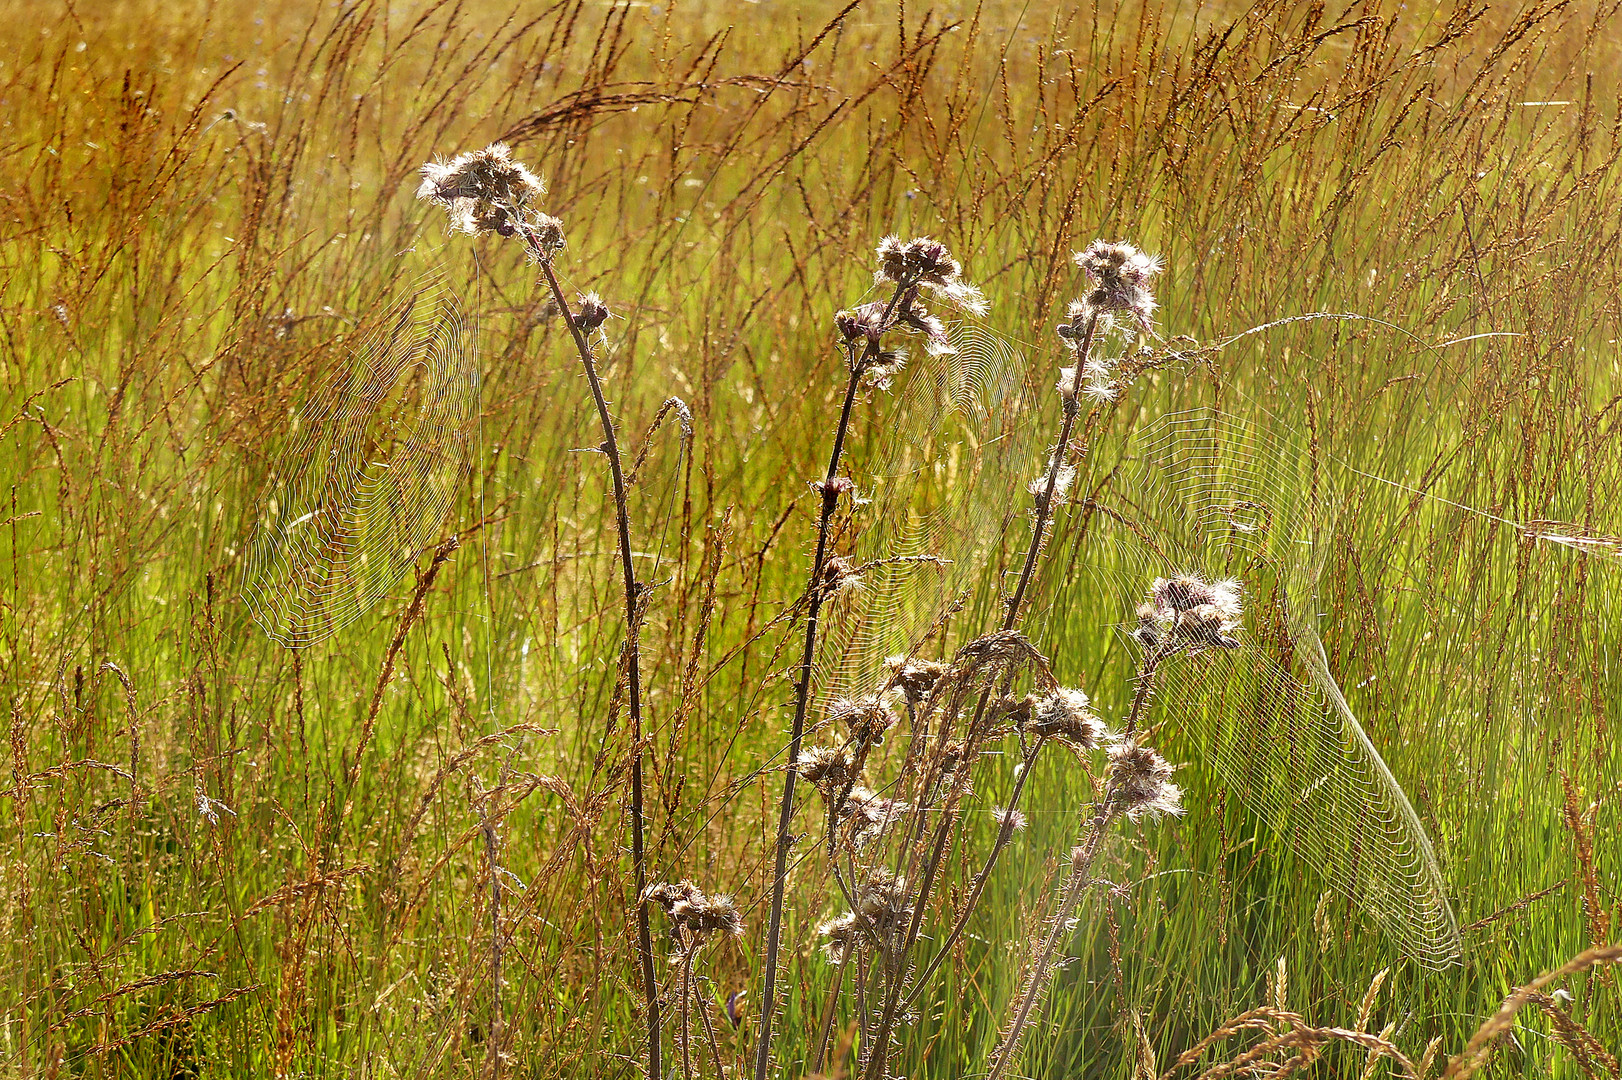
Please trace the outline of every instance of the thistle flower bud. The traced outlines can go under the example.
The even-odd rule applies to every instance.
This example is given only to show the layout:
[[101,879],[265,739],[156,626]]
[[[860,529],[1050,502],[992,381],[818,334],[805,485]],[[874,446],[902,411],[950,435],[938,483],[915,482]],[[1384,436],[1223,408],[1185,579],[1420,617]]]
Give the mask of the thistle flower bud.
[[1026,736],[1054,738],[1080,751],[1092,750],[1105,742],[1110,737],[1103,721],[1091,710],[1089,697],[1081,689],[1061,687],[1049,693],[1029,695],[1023,703],[1024,707],[1016,715],[1016,725]]
[[579,296],[579,301],[574,320],[576,326],[583,332],[588,333],[599,328],[611,313],[598,294],[594,292],[589,292]]
[[907,703],[915,707],[929,697],[939,679],[947,670],[944,664],[934,661],[922,661],[899,656],[887,658],[885,663],[891,672],[890,683],[901,690]]
[[1095,240],[1082,252],[1074,254],[1074,260],[1086,273],[1094,286],[1083,302],[1092,312],[1124,314],[1146,331],[1151,328],[1151,319],[1157,304],[1148,284],[1163,269],[1158,258],[1147,255],[1129,244]]
[[1181,802],[1181,789],[1169,779],[1176,769],[1151,748],[1127,740],[1111,748],[1107,777],[1115,792],[1115,798],[1128,818],[1135,821],[1148,815],[1151,819],[1164,815],[1181,815],[1184,811]]

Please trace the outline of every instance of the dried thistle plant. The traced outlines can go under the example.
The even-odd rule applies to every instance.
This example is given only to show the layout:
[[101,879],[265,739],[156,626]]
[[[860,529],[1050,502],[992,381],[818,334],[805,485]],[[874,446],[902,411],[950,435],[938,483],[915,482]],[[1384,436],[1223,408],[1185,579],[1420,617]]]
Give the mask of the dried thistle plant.
[[[922,334],[926,349],[937,351],[951,349],[942,320],[927,307],[926,296],[978,315],[986,309],[980,291],[961,279],[962,268],[942,243],[926,238],[904,241],[889,235],[878,244],[876,282],[894,287],[889,298],[837,313],[834,324],[848,375],[826,474],[815,485],[821,497],[816,544],[807,591],[805,630],[795,689],[795,707],[790,731],[789,758],[798,763],[810,699],[812,673],[822,608],[832,593],[850,585],[851,569],[830,551],[830,527],[840,496],[851,491],[850,481],[840,473],[858,391],[864,386],[886,388],[905,364],[905,353],[895,342],[896,334]],[[771,1065],[783,907],[798,769],[786,772],[779,813],[754,1074],[757,1080],[766,1080]],[[830,824],[838,815],[842,804],[836,800],[830,804]]]
[[[604,436],[599,448],[607,459],[611,477],[623,586],[626,633],[620,664],[631,723],[630,811],[638,944],[648,1037],[648,1080],[658,1080],[662,1072],[661,1023],[650,924],[643,771],[643,727],[640,638],[647,585],[637,579],[633,558],[626,473],[614,422],[599,378],[594,338],[611,313],[597,293],[581,294],[572,309],[557,279],[552,263],[567,245],[563,221],[542,212],[536,204],[546,190],[537,175],[514,158],[509,147],[498,142],[481,150],[423,165],[418,197],[442,207],[448,214],[452,231],[476,237],[489,235],[520,240],[530,261],[539,267],[551,297],[574,342]],[[677,401],[685,432],[692,430],[686,405]]]

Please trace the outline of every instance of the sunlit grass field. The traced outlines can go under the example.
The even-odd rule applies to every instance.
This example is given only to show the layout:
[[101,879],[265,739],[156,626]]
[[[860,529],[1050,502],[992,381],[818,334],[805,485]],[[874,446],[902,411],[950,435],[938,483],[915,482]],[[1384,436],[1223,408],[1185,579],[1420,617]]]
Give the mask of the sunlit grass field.
[[[736,896],[747,932],[705,953],[701,973],[731,1077],[749,1074],[798,635],[823,469],[845,375],[832,314],[873,295],[873,247],[888,233],[945,240],[1027,368],[1035,431],[1055,430],[1063,306],[1085,288],[1069,256],[1095,238],[1126,239],[1164,258],[1156,326],[1191,358],[1156,370],[1104,414],[1043,562],[1024,630],[1060,675],[1116,720],[1132,694],[1120,599],[1096,583],[1122,564],[1094,495],[1131,464],[1133,436],[1176,410],[1215,409],[1309,455],[1338,512],[1315,551],[1317,624],[1328,667],[1431,838],[1461,930],[1458,964],[1417,964],[1207,760],[1175,694],[1153,707],[1188,813],[1112,835],[1059,976],[1019,1070],[1030,1077],[1158,1078],[1227,1019],[1259,1005],[1387,1038],[1438,1076],[1511,990],[1622,933],[1622,663],[1622,299],[1622,18],[1611,4],[906,4],[137,3],[5,6],[0,82],[0,669],[7,739],[0,789],[0,1072],[7,1076],[230,1077],[633,1076],[645,1068],[625,803],[631,749],[616,668],[625,628],[600,431],[568,335],[516,248],[446,233],[443,215],[413,197],[422,163],[502,139],[547,179],[546,209],[567,224],[564,284],[608,300],[606,390],[633,452],[669,396],[692,409],[691,447],[667,423],[653,436],[630,501],[639,571],[653,583],[643,641],[649,873]],[[381,601],[327,639],[293,651],[267,638],[244,600],[252,531],[271,478],[296,467],[290,419],[419,274],[436,266],[457,284],[477,332],[477,430],[432,541]],[[1079,766],[1048,762],[1031,782],[1030,822],[891,1062],[895,1074],[926,1080],[983,1073],[1037,916],[1096,792]],[[1564,1022],[1622,1051],[1622,990],[1604,965],[1555,984],[1570,994],[1520,1011],[1482,1076],[1617,1076]],[[829,978],[812,929],[837,909],[838,892],[811,859],[789,877],[776,1065],[802,1076]],[[1015,528],[923,651],[940,656],[991,627],[1026,538]],[[903,375],[858,407],[848,453],[856,471],[907,419]],[[1348,1043],[1315,1076],[1400,1075]],[[491,930],[489,834],[505,896]],[[953,864],[942,905],[959,902],[973,870]],[[963,843],[992,834],[988,815],[966,814]],[[814,855],[821,808],[795,819]],[[1020,489],[973,496],[1024,508]],[[743,990],[739,1024],[719,1006]]]

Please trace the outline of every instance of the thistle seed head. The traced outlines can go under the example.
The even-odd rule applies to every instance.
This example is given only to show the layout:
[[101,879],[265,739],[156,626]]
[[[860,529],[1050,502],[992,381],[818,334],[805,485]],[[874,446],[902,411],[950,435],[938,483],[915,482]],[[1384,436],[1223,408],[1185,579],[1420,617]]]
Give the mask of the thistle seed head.
[[450,217],[452,230],[477,236],[491,232],[510,237],[522,224],[525,214],[546,190],[540,179],[521,163],[513,159],[509,146],[497,142],[479,151],[461,154],[449,161],[438,160],[421,166],[422,181],[416,197],[434,202],[445,208]]
[[577,327],[584,333],[588,333],[599,328],[611,313],[597,293],[590,292],[580,295],[574,321]]
[[728,896],[707,897],[693,882],[684,880],[676,883],[657,883],[644,890],[644,898],[664,910],[672,925],[672,934],[679,946],[689,939],[695,946],[710,934],[721,932],[740,937],[744,928],[743,920],[732,898]]
[[878,248],[878,268],[875,281],[921,286],[952,306],[975,315],[984,315],[989,308],[979,289],[961,280],[961,265],[940,242],[925,238],[904,242],[894,235],[883,238]]
[[822,950],[829,961],[835,964],[843,963],[856,947],[859,941],[859,929],[857,915],[848,912],[835,918],[823,922],[817,926],[817,934],[828,939],[822,946]]
[[1146,602],[1137,609],[1139,624],[1134,636],[1148,648],[1167,642],[1197,648],[1208,647],[1239,648],[1241,643],[1233,634],[1239,628],[1242,611],[1241,588],[1237,581],[1227,580],[1209,583],[1194,575],[1185,574],[1154,580]]
[[[1054,478],[1052,498],[1056,500],[1064,498],[1074,481],[1077,474],[1076,468],[1069,465],[1061,465]],[[1037,509],[1041,509],[1048,489],[1048,475],[1045,473],[1028,482],[1027,489],[1037,502]]]
[[857,851],[866,848],[892,825],[912,809],[911,805],[903,801],[885,797],[862,785],[858,785],[852,788],[840,810],[839,821],[849,823],[851,840]]
[[842,341],[849,343],[861,341],[877,342],[888,327],[885,322],[886,303],[875,301],[835,313],[835,325]]
[[1130,740],[1111,747],[1107,776],[1115,791],[1115,796],[1127,817],[1135,821],[1145,816],[1152,819],[1164,815],[1181,815],[1184,811],[1181,802],[1182,791],[1170,778],[1176,769],[1154,750]]
[[880,937],[892,941],[898,940],[907,930],[913,914],[912,906],[907,903],[906,879],[895,875],[886,868],[881,867],[871,872],[867,881],[856,891],[857,913],[866,919]]
[[1016,810],[1002,807],[995,807],[992,814],[1002,833],[1007,834],[1023,830],[1027,827],[1028,821],[1024,813]]
[[891,671],[890,684],[900,690],[909,704],[916,707],[929,697],[939,679],[947,670],[946,665],[935,661],[919,660],[898,656],[886,659],[886,665]]
[[1105,724],[1091,708],[1088,696],[1081,689],[1060,687],[1051,692],[1029,695],[1016,713],[1016,725],[1026,736],[1054,738],[1080,751],[1089,751],[1105,743],[1109,737]]
[[882,743],[884,735],[899,719],[896,715],[876,694],[857,698],[844,698],[833,700],[828,709],[828,719],[835,724],[844,727],[849,734],[850,742],[860,747],[870,747]]
[[[1087,249],[1074,255],[1074,261],[1086,272],[1094,287],[1081,302],[1087,315],[1108,313],[1125,315],[1145,331],[1149,330],[1156,302],[1148,283],[1163,269],[1158,258],[1147,255],[1129,244],[1095,240]],[[1075,326],[1074,307],[1071,322]]]
[[848,559],[840,556],[832,556],[825,561],[820,584],[822,592],[822,597],[825,602],[842,593],[860,589],[862,584],[862,576]]
[[813,746],[803,750],[795,763],[795,768],[799,775],[829,799],[836,798],[855,778],[855,764],[853,755],[849,747],[834,748],[818,746]]

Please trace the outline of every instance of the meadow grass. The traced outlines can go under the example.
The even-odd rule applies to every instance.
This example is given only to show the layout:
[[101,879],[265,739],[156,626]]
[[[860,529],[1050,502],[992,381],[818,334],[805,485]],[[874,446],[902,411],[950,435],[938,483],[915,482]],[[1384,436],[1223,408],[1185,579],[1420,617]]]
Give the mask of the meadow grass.
[[[628,720],[615,688],[624,620],[607,483],[577,356],[516,251],[457,239],[412,194],[422,162],[503,139],[548,179],[547,208],[570,224],[563,284],[609,298],[605,389],[632,448],[671,394],[692,406],[693,446],[660,433],[629,501],[641,574],[658,584],[642,634],[649,860],[654,875],[736,895],[748,932],[705,953],[700,992],[758,994],[798,631],[787,614],[803,592],[844,370],[832,346],[831,315],[868,295],[873,246],[887,232],[943,238],[992,301],[991,325],[1028,349],[1041,431],[1056,428],[1054,323],[1079,286],[1068,256],[1096,236],[1128,238],[1165,258],[1159,327],[1207,343],[1308,311],[1376,317],[1285,323],[1146,378],[1101,429],[1052,541],[1024,626],[1060,675],[1119,718],[1135,660],[1109,628],[1126,619],[1086,567],[1115,560],[1083,502],[1138,430],[1170,410],[1210,405],[1313,447],[1346,495],[1318,581],[1328,664],[1432,835],[1463,930],[1464,962],[1435,971],[1413,964],[1200,760],[1194,724],[1167,704],[1161,750],[1181,763],[1187,817],[1112,839],[1098,872],[1121,887],[1089,902],[1020,1065],[1027,1076],[1154,1077],[1228,1018],[1263,1004],[1350,1029],[1377,971],[1391,969],[1363,1025],[1418,1055],[1456,1055],[1509,991],[1618,932],[1617,560],[1536,537],[1535,521],[1601,538],[1622,534],[1619,331],[1622,27],[1613,4],[1192,4],[973,5],[285,4],[226,3],[8,6],[0,68],[0,590],[7,759],[0,823],[0,1071],[13,1076],[632,1076],[643,1044],[627,826]],[[479,319],[482,410],[471,474],[440,534],[461,546],[332,638],[293,653],[263,636],[240,598],[249,534],[294,409],[420,267],[451,265]],[[1093,787],[1050,762],[1031,780],[1031,820],[891,1064],[903,1076],[952,1077],[980,1072],[1018,978],[1032,914],[1055,885]],[[801,1073],[830,972],[812,937],[837,894],[809,863],[788,880],[777,1062]],[[1544,1011],[1524,1010],[1487,1075],[1585,1075]],[[490,1054],[489,823],[504,876],[504,1044]],[[1573,977],[1569,1013],[1616,1053],[1622,1030],[1614,971]],[[940,652],[996,625],[1014,542],[950,621]],[[852,420],[852,460],[905,420],[881,393]],[[716,1013],[721,1047],[742,1075],[755,1025]],[[1332,1054],[1334,1075],[1365,1075],[1365,1052]],[[967,891],[969,868],[941,887],[947,905]],[[989,819],[967,815],[964,837],[989,839]],[[815,807],[795,827],[820,836]]]

